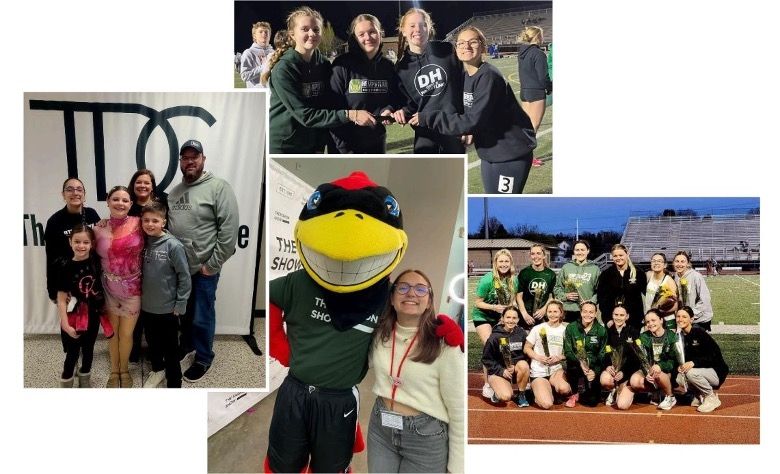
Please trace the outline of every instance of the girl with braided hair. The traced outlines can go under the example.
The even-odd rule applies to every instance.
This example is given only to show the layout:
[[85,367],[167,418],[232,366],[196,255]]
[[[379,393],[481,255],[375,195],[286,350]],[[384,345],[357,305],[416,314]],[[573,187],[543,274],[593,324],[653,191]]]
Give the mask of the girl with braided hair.
[[328,129],[352,122],[360,126],[374,126],[377,120],[366,110],[329,110],[333,102],[329,89],[331,65],[318,49],[322,38],[321,34],[323,19],[319,12],[308,7],[301,7],[290,13],[287,19],[287,40],[269,59],[268,70],[261,77],[261,82],[267,82],[272,92],[270,104],[270,153],[322,153],[328,138]]

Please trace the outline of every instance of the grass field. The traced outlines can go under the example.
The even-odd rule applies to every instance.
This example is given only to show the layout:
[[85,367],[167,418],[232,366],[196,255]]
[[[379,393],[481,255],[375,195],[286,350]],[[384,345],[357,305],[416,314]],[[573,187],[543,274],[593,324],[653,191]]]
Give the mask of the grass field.
[[[716,334],[712,336],[720,347],[731,374],[754,375],[759,375],[760,369],[759,351],[760,347],[760,335],[726,334]],[[468,336],[468,371],[481,371],[480,361],[482,354],[482,346],[476,333],[471,332]]]
[[[535,156],[545,162],[543,166],[532,168],[527,182],[524,189],[524,194],[552,194],[552,134],[553,108],[551,104],[547,109],[538,133],[538,146],[535,152]],[[412,153],[414,132],[409,126],[390,125],[387,129],[387,152],[401,154]],[[487,59],[490,63],[497,67],[507,79],[519,101],[520,84],[518,78],[516,57],[496,59]],[[479,168],[479,159],[473,146],[468,149],[468,161],[469,165],[467,191],[471,194],[480,194],[484,192],[482,185]],[[234,73],[234,88],[244,88],[245,86],[238,73]]]
[[[714,317],[712,325],[716,325],[721,323],[729,325],[759,325],[760,308],[759,301],[760,275],[721,275],[721,276],[706,278],[706,282],[711,293]],[[476,288],[479,278],[471,276],[468,280],[468,308],[473,308]]]

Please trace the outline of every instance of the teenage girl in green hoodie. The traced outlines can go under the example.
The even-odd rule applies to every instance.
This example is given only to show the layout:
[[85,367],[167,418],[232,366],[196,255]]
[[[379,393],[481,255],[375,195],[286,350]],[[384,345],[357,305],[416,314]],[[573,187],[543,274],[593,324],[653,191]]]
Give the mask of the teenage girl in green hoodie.
[[263,82],[267,81],[272,92],[269,113],[270,122],[269,133],[271,153],[323,153],[328,135],[327,130],[351,122],[361,126],[374,126],[377,120],[366,110],[328,110],[332,102],[329,92],[331,65],[318,49],[321,39],[323,20],[320,13],[308,7],[302,7],[290,13],[287,19],[287,38],[285,43],[275,51],[269,62],[268,70],[261,78]]
[[574,245],[572,261],[565,264],[557,276],[554,291],[554,297],[564,302],[565,322],[577,321],[580,317],[580,304],[584,301],[596,301],[596,287],[600,272],[599,267],[591,261],[587,260],[591,245],[585,240],[577,240]]

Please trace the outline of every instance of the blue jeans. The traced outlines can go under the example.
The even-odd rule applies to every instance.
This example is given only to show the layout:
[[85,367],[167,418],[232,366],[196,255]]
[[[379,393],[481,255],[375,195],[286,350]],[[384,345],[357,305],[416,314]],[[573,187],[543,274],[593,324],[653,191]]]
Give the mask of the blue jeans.
[[215,310],[216,291],[220,275],[219,273],[208,276],[198,273],[192,276],[192,290],[187,305],[187,310],[181,321],[181,345],[184,352],[196,351],[195,361],[207,367],[211,365],[214,355],[212,348],[214,339],[216,315]]
[[448,465],[448,424],[426,414],[403,417],[403,430],[382,426],[380,410],[386,409],[382,400],[378,398],[373,408],[367,438],[368,471],[374,473],[424,472],[433,473],[445,473]]

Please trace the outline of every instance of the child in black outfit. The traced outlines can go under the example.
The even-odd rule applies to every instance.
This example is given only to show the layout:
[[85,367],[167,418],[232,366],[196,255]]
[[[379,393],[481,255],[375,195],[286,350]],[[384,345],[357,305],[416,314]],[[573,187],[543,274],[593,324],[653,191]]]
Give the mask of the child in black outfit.
[[[82,364],[78,371],[79,387],[89,388],[94,346],[104,306],[104,296],[100,276],[100,265],[95,259],[92,251],[95,241],[95,235],[91,228],[81,223],[73,227],[69,240],[74,256],[70,259],[60,261],[61,268],[57,288],[57,304],[60,320],[62,344],[66,356],[60,382],[61,388],[72,388],[74,384],[74,373],[80,354]],[[107,337],[113,336],[113,331],[107,319],[103,329]]]

